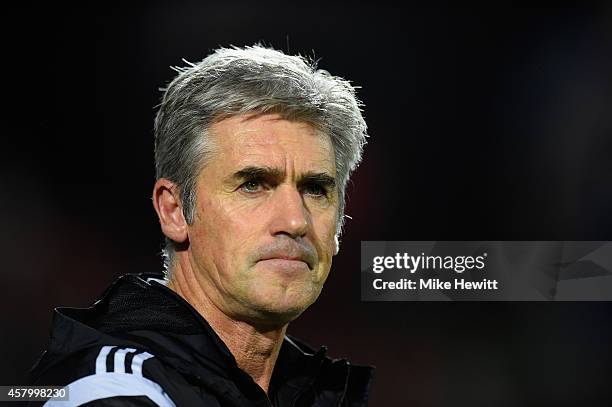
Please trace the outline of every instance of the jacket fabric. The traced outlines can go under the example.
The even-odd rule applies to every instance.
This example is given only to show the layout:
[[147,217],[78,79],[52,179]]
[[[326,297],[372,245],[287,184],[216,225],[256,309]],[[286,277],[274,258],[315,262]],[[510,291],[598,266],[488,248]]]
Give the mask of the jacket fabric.
[[326,347],[315,351],[295,338],[285,336],[267,394],[241,369],[227,347],[207,322],[193,307],[152,275],[126,275],[115,281],[91,308],[55,308],[48,348],[31,372],[30,384],[68,386],[68,401],[50,400],[45,406],[215,406],[241,407],[366,406],[374,368],[350,365],[346,360],[333,360],[326,356]]

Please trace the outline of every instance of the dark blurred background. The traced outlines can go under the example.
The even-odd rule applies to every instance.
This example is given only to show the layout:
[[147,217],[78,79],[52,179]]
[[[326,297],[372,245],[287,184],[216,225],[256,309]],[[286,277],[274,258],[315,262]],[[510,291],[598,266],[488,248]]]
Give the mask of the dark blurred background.
[[228,1],[209,3],[141,3],[128,6],[109,3],[77,7],[37,6],[31,3],[4,9],[2,27],[3,106],[0,209],[2,260],[1,272],[0,384],[23,384],[26,372],[44,349],[53,306],[88,306],[114,278],[124,273],[160,271],[161,234],[150,199],[154,178],[152,124],[160,90],[176,74],[168,67],[202,59],[216,46],[247,45],[260,41],[279,49],[320,59],[319,66],[360,86],[371,139],[349,191],[348,222],[341,249],[321,298],[288,331],[315,346],[327,344],[331,355],[377,366],[371,406],[604,406],[612,401],[612,303],[366,303],[359,301],[360,240],[612,240],[612,4],[520,7],[504,1],[488,7],[399,7],[392,4],[238,3]]

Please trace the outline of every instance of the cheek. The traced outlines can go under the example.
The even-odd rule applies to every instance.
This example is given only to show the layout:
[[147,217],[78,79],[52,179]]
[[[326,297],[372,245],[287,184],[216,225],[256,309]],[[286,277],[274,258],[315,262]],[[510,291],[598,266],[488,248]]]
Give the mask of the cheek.
[[257,216],[250,216],[249,211],[242,207],[226,200],[213,198],[208,200],[202,205],[200,213],[201,219],[201,226],[198,231],[198,237],[211,248],[215,248],[214,256],[218,256],[222,253],[226,253],[226,261],[231,263],[245,258],[239,254],[248,251],[250,247],[249,242],[253,241],[254,237],[257,233]]
[[326,263],[328,268],[331,261],[331,259],[335,252],[336,221],[337,219],[334,212],[334,214],[327,214],[322,218],[320,218],[315,228],[316,234],[319,238],[317,242],[319,246],[320,259],[321,263]]

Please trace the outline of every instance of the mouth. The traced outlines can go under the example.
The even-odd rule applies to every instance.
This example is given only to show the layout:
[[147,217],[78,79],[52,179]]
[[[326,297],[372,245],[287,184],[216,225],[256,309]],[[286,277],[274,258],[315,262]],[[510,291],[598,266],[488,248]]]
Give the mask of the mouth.
[[313,245],[306,241],[293,241],[286,239],[279,238],[256,251],[257,255],[256,262],[261,262],[274,269],[282,271],[288,271],[292,270],[301,272],[308,271],[314,271],[318,262],[318,258],[317,253]]
[[307,262],[299,259],[279,257],[273,257],[271,258],[261,259],[258,263],[264,267],[264,268],[274,272],[280,273],[284,275],[292,276],[296,277],[305,273],[308,273],[312,271],[312,269]]
[[280,266],[298,267],[302,267],[304,265],[308,267],[308,269],[312,270],[312,265],[304,258],[297,256],[291,256],[277,255],[279,256],[267,257],[263,258],[258,261],[262,262],[266,262],[276,264]]

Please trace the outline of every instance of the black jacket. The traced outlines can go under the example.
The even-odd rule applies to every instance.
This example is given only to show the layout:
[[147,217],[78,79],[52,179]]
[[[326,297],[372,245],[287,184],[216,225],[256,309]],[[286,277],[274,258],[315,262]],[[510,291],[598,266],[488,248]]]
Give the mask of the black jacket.
[[316,352],[294,338],[285,336],[270,384],[269,397],[237,364],[229,350],[206,321],[183,299],[150,275],[126,275],[115,281],[92,307],[84,309],[72,308],[59,308],[55,310],[48,349],[31,372],[31,385],[69,385],[70,402],[63,405],[112,406],[118,405],[141,406],[276,406],[366,406],[373,368],[351,365],[345,360],[333,360],[325,356],[325,346]]

